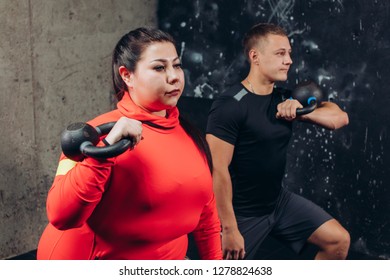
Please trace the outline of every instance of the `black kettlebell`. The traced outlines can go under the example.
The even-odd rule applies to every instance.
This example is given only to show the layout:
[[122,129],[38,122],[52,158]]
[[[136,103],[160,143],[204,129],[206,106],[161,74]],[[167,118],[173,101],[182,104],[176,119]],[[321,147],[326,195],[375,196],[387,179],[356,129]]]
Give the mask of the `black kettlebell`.
[[75,161],[82,161],[85,157],[102,158],[108,158],[117,156],[123,153],[133,145],[133,141],[129,139],[123,139],[112,145],[103,147],[96,147],[102,135],[107,135],[115,124],[115,122],[107,123],[94,127],[86,123],[78,122],[70,125],[61,133],[61,147],[64,154],[69,158]]
[[299,108],[295,111],[298,116],[310,113],[316,109],[323,99],[323,94],[321,89],[315,82],[308,80],[310,81],[305,81],[298,84],[296,88],[293,91],[291,97],[299,101],[303,106],[303,108]]

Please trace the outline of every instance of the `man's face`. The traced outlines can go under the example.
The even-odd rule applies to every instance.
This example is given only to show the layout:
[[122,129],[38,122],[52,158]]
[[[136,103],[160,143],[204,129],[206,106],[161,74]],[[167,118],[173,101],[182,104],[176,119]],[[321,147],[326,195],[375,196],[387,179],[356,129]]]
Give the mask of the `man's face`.
[[282,81],[287,80],[287,76],[289,68],[292,63],[291,55],[291,46],[289,41],[287,37],[278,35],[274,35],[270,34],[257,48],[258,52],[258,64],[260,72],[263,76],[263,77],[271,82]]

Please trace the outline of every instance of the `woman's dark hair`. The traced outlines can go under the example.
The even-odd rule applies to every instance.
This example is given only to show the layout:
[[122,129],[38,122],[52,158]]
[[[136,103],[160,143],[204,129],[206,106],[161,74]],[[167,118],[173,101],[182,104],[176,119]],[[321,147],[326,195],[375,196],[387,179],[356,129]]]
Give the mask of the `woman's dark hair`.
[[[153,43],[160,42],[169,42],[176,46],[176,42],[171,35],[159,29],[142,27],[131,31],[123,36],[118,42],[114,49],[112,56],[112,78],[114,91],[118,101],[122,99],[124,92],[127,91],[127,87],[119,73],[119,67],[122,66],[126,67],[129,71],[134,72],[144,50]],[[204,136],[197,127],[193,125],[182,116],[180,114],[179,120],[182,127],[195,143],[201,153],[205,156],[211,172],[212,172],[212,163],[210,150]]]
[[134,72],[144,50],[153,43],[160,42],[170,42],[175,46],[175,41],[171,35],[159,29],[142,27],[131,31],[126,34],[119,40],[114,49],[112,56],[112,78],[114,90],[117,100],[121,100],[125,91],[127,91],[127,87],[119,73],[119,67],[122,66],[126,67],[129,71]]
[[207,142],[205,139],[204,133],[203,133],[195,126],[184,117],[180,114],[179,119],[180,123],[183,128],[186,132],[192,139],[198,148],[200,152],[204,155],[206,159],[211,173],[212,173],[212,159],[210,150]]

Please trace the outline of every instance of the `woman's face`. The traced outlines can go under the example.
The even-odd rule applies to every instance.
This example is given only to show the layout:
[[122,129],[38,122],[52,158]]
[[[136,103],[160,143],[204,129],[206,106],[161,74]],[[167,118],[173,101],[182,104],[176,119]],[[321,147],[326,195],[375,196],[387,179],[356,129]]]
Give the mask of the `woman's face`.
[[175,107],[184,89],[184,73],[181,67],[181,63],[174,45],[169,42],[158,42],[150,45],[144,50],[134,72],[129,74],[129,80],[125,81],[128,87],[130,95],[135,103],[142,108],[154,114],[164,116],[166,115],[166,110]]

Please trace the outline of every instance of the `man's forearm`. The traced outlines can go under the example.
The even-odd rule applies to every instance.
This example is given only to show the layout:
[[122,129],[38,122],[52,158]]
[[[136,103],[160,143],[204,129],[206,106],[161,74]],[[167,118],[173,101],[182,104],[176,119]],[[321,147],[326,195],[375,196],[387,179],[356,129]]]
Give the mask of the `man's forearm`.
[[337,104],[330,102],[323,102],[320,107],[319,107],[311,113],[306,115],[302,115],[299,119],[306,122],[310,122],[323,127],[327,129],[333,130],[338,129],[345,126],[349,123],[349,119],[347,113],[341,110]]
[[214,172],[213,177],[214,191],[216,198],[216,202],[219,216],[223,230],[228,230],[237,228],[237,224],[234,212],[232,201],[232,186],[230,176],[215,174]]

